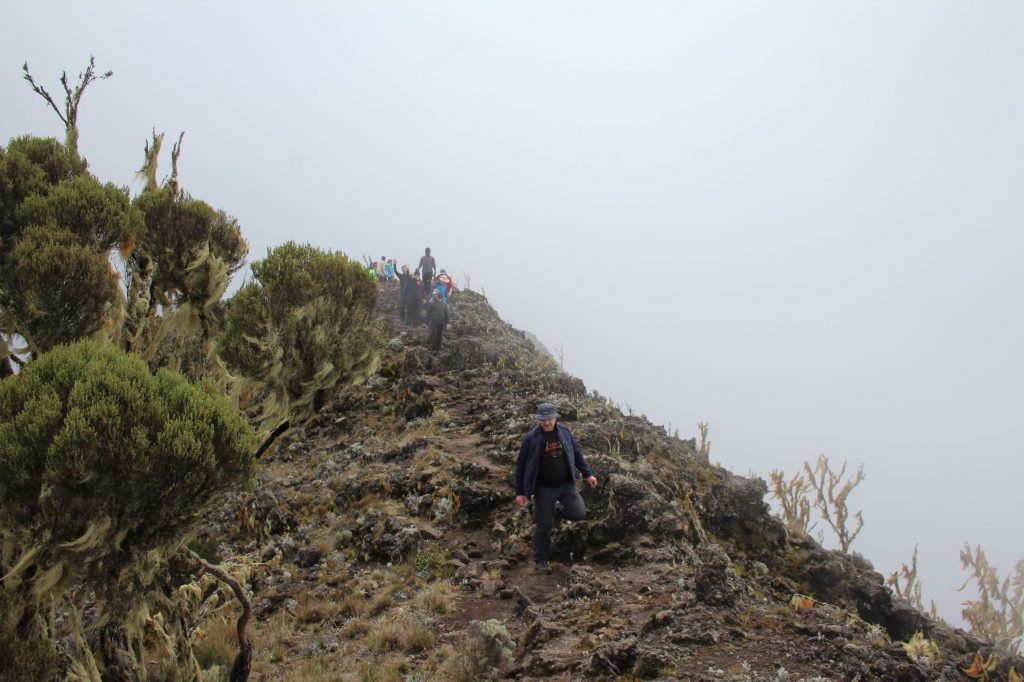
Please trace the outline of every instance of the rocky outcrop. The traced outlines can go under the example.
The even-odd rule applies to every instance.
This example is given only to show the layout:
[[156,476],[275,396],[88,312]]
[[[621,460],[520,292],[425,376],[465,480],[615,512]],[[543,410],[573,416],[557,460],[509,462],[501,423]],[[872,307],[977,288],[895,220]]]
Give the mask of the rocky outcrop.
[[[791,537],[765,504],[766,483],[710,465],[693,440],[674,438],[642,416],[627,415],[535,349],[525,335],[506,324],[478,293],[457,291],[452,304],[452,325],[438,354],[427,351],[425,327],[405,327],[397,321],[397,288],[382,287],[378,312],[390,329],[379,373],[363,384],[341,388],[312,421],[290,431],[263,457],[256,487],[245,503],[250,528],[240,527],[235,505],[210,515],[204,537],[223,539],[224,554],[252,552],[262,560],[252,579],[257,616],[268,618],[282,610],[317,623],[308,605],[314,590],[348,590],[367,602],[364,618],[399,622],[416,609],[404,596],[428,579],[447,581],[452,603],[429,624],[439,634],[434,651],[409,656],[407,664],[423,680],[484,661],[485,674],[513,679],[589,679],[783,680],[954,680],[980,650],[986,657],[993,647],[946,627],[895,598],[867,561],[821,548],[813,540]],[[512,473],[522,435],[536,423],[531,416],[540,400],[552,400],[577,437],[601,484],[582,490],[589,517],[583,522],[556,521],[553,533],[554,575],[541,577],[531,572],[531,515],[513,503]],[[357,660],[383,666],[393,649],[375,649],[344,628],[357,607],[349,603],[334,607],[329,624],[341,666]],[[919,632],[939,645],[940,660],[912,660],[899,644]],[[1002,657],[991,679],[1006,679],[1011,665],[1024,673],[1024,664]],[[808,605],[790,606],[798,593],[811,598]],[[393,580],[386,595],[371,596],[387,580]]]

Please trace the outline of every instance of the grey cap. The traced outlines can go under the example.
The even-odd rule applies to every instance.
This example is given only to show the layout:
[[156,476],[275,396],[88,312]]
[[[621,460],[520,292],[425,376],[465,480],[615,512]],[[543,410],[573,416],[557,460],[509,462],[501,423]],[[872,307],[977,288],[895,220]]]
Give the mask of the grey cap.
[[539,420],[545,420],[560,417],[560,415],[556,410],[556,406],[549,402],[538,404],[537,413],[533,416]]

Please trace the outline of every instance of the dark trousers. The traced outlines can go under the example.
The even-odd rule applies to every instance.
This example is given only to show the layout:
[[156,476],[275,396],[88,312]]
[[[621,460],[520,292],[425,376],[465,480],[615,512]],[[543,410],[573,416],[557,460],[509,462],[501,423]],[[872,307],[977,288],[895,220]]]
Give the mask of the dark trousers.
[[421,285],[422,287],[422,297],[429,300],[433,287],[433,273],[424,271]]
[[548,487],[538,486],[534,493],[534,519],[536,523],[533,539],[533,554],[535,562],[547,561],[550,551],[551,529],[554,518],[556,502],[561,502],[563,518],[575,521],[583,520],[586,516],[586,507],[575,482],[569,482],[557,487]]
[[441,347],[444,324],[443,322],[431,322],[430,325],[429,336],[430,350],[434,352],[439,351],[440,347]]

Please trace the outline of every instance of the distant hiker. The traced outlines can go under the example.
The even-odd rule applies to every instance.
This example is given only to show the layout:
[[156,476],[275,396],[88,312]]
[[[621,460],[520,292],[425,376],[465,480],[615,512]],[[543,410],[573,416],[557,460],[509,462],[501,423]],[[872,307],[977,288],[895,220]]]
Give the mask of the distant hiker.
[[400,292],[399,315],[401,321],[407,324],[413,324],[411,303],[413,299],[417,299],[416,312],[416,318],[415,322],[418,322],[419,314],[419,296],[420,290],[419,283],[415,277],[409,272],[409,266],[405,264],[397,275],[400,283]]
[[387,278],[386,275],[386,257],[382,256],[375,264],[377,277],[379,282],[385,282]]
[[582,475],[592,488],[599,484],[585,460],[579,443],[568,428],[557,423],[558,414],[554,404],[546,402],[539,405],[535,417],[540,423],[523,437],[516,465],[515,478],[516,503],[524,507],[530,497],[534,498],[534,519],[536,524],[533,537],[533,556],[538,573],[552,573],[548,562],[552,527],[556,503],[561,502],[563,518],[575,521],[582,520],[586,517],[585,504],[577,488],[577,474]]
[[423,295],[426,299],[431,296],[431,291],[433,287],[433,280],[436,269],[436,263],[434,258],[431,254],[431,250],[428,246],[425,250],[425,255],[420,258],[418,269],[421,273],[423,285]]
[[422,316],[422,310],[424,302],[422,298],[422,284],[418,268],[414,273],[407,303],[407,308],[405,320],[406,324],[413,325],[418,325],[423,323]]
[[395,263],[394,259],[387,259],[385,266],[385,277],[387,281],[391,281],[395,276]]
[[440,292],[434,291],[431,299],[427,305],[427,321],[429,329],[429,339],[431,352],[436,352],[440,350],[442,339],[443,330],[449,323],[448,309],[441,296]]
[[441,269],[439,274],[435,279],[434,289],[441,292],[443,300],[447,304],[451,290],[454,286],[454,283],[449,275],[448,276],[445,269]]

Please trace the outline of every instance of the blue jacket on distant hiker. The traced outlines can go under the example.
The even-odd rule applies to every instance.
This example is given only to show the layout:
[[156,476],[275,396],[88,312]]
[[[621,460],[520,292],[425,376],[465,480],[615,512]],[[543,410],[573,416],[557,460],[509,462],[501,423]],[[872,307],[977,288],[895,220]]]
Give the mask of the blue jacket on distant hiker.
[[524,435],[516,464],[515,481],[516,503],[524,507],[530,497],[534,497],[534,519],[536,523],[533,540],[533,557],[539,573],[551,573],[548,563],[551,530],[557,502],[562,504],[562,518],[576,521],[585,519],[586,513],[585,504],[577,488],[577,476],[581,474],[591,487],[596,487],[597,481],[586,462],[580,445],[570,430],[556,422],[559,416],[553,403],[541,403],[535,417],[541,424]]

